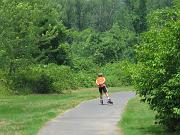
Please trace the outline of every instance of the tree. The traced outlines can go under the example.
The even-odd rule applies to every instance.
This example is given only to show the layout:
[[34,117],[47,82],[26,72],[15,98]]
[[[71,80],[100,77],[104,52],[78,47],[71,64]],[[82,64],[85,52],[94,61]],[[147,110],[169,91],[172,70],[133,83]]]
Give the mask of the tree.
[[173,0],[157,0],[159,1],[155,0],[147,0],[147,9],[150,13],[152,10],[161,9],[167,7],[171,7],[173,4]]
[[78,33],[74,43],[72,46],[72,52],[81,57],[83,57],[93,59],[93,60],[96,64],[101,65],[111,62],[116,62],[125,58],[130,58],[132,55],[132,45],[135,41],[135,33],[127,29],[123,29],[118,26],[118,24],[114,24],[112,28],[108,31],[101,33],[96,32],[92,30],[88,29]]
[[148,16],[149,32],[143,33],[140,45],[138,45],[136,51],[137,62],[137,67],[133,74],[134,82],[136,86],[138,94],[142,97],[142,101],[148,102],[150,106],[153,110],[157,111],[157,117],[156,115],[157,122],[161,124],[166,126],[170,131],[174,131],[180,123],[180,93],[179,95],[180,87],[180,53],[179,49],[180,45],[179,39],[180,27],[180,14],[179,10],[171,9],[164,9],[155,11]]
[[63,15],[61,16],[65,26],[70,29],[71,28],[73,27],[74,15],[75,17],[74,8],[74,1],[72,0],[65,0],[67,1],[62,1],[61,5],[63,5],[64,2],[64,7],[62,8],[63,10]]
[[27,59],[30,61],[34,61],[34,60],[46,63],[52,63],[62,64],[66,61],[59,58],[61,54],[62,50],[61,44],[68,42],[69,35],[66,29],[58,19],[58,14],[55,8],[51,8],[52,4],[45,1],[40,1],[34,0],[30,2],[24,1],[20,2],[17,0],[13,1],[2,1],[2,7],[0,11],[1,15],[0,21],[2,22],[0,28],[1,32],[0,34],[1,46],[0,44],[1,49],[5,51],[8,56],[9,54],[9,59],[12,61],[23,59]]

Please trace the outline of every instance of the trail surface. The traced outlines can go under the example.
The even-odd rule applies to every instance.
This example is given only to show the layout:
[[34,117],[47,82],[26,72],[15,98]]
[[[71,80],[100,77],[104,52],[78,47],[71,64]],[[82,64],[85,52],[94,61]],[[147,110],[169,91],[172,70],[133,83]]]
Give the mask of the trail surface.
[[[76,107],[65,113],[48,122],[38,133],[38,135],[119,135],[121,134],[118,128],[117,129],[117,124],[120,119],[126,104],[127,103],[129,99],[133,98],[136,94],[133,92],[119,92],[111,95],[111,97],[114,103],[113,105],[109,105],[105,104],[106,105],[100,105],[99,103],[99,99],[96,99],[92,100],[82,103]],[[103,100],[106,100],[105,96]]]

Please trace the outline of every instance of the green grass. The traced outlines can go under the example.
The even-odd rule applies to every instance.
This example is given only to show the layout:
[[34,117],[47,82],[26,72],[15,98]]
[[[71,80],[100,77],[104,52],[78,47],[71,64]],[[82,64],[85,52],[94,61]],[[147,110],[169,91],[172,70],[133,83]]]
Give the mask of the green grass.
[[[35,135],[40,128],[49,120],[53,118],[67,110],[74,107],[80,103],[86,100],[98,97],[99,95],[98,90],[97,88],[94,88],[90,89],[83,89],[74,91],[70,94],[60,95],[39,95],[17,96],[12,96],[0,97],[0,135]],[[109,88],[110,92],[125,91],[131,90],[134,88],[130,87],[123,87],[121,88]]]
[[167,132],[159,125],[155,125],[154,123],[155,113],[151,110],[149,109],[148,105],[144,103],[140,103],[138,97],[136,97],[136,98],[129,101],[124,113],[122,119],[119,123],[119,127],[122,129],[123,135],[180,135],[180,131],[178,131],[175,133],[171,133]]

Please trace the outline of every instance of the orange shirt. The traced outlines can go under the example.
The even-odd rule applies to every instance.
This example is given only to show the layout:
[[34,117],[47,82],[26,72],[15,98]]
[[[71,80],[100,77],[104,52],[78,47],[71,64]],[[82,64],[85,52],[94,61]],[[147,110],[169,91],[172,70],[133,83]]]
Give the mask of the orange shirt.
[[103,85],[104,84],[106,80],[105,81],[105,77],[99,77],[96,79],[96,83],[99,87],[99,85]]

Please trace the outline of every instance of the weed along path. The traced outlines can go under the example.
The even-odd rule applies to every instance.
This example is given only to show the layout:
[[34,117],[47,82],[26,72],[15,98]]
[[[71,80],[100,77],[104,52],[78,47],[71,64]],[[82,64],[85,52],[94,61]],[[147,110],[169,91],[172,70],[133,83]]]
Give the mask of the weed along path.
[[99,99],[96,99],[92,100],[82,103],[76,107],[48,122],[38,133],[38,135],[120,135],[119,129],[117,128],[117,124],[120,119],[121,115],[123,112],[125,106],[129,99],[133,98],[136,94],[133,92],[119,92],[111,95],[112,99],[115,103],[112,105],[100,105],[99,103]]

